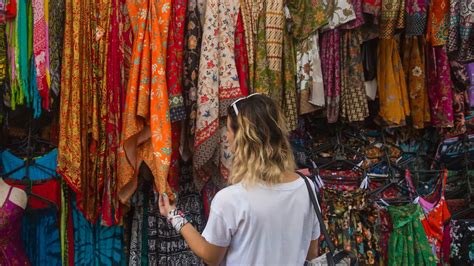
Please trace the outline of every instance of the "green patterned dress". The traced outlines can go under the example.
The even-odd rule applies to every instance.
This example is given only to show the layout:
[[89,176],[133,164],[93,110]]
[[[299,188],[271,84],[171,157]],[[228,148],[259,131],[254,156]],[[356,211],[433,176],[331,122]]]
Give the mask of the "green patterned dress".
[[393,231],[390,236],[389,243],[389,254],[388,265],[398,266],[407,265],[411,266],[430,265],[436,265],[437,261],[433,254],[422,224],[423,212],[421,208],[418,204],[410,204],[403,206],[391,206],[387,207],[389,213],[391,217],[393,225]]

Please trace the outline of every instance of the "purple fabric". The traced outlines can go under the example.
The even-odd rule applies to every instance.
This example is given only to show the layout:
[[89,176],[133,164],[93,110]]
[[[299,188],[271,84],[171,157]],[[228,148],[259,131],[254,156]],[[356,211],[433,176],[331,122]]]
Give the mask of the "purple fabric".
[[337,122],[339,115],[339,108],[341,85],[340,53],[339,55],[341,39],[340,32],[338,29],[334,29],[321,34],[321,51],[320,49],[321,64],[324,86],[327,97],[327,116],[329,124]]
[[3,204],[0,208],[0,265],[7,266],[30,265],[27,257],[24,251],[21,236],[21,227],[24,210],[14,203],[10,201],[10,195],[12,190],[11,186],[8,194]]
[[472,86],[474,86],[474,63],[471,63],[466,65],[466,69],[467,69],[470,80],[471,87]]
[[470,80],[470,87],[468,90],[469,95],[469,99],[470,107],[474,107],[474,63],[469,63],[471,64],[467,64],[466,67]]

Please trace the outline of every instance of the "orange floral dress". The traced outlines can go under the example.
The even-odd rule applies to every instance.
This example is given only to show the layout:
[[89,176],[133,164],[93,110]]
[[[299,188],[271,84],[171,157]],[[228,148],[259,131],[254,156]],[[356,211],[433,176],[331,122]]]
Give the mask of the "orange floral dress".
[[121,201],[125,202],[131,197],[137,186],[137,178],[138,168],[142,162],[146,163],[154,175],[156,189],[160,192],[167,192],[172,199],[174,198],[170,187],[167,182],[170,163],[171,149],[171,128],[169,110],[168,94],[166,82],[166,45],[170,18],[171,0],[159,0],[155,1],[141,0],[127,0],[126,4],[128,9],[134,36],[129,82],[127,86],[125,109],[123,115],[122,140],[121,147],[119,152],[118,195]]

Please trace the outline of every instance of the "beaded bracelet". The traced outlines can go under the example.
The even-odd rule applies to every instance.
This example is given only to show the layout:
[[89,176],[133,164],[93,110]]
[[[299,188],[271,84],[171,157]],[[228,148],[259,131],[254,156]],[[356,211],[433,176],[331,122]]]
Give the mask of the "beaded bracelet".
[[167,217],[168,221],[179,234],[181,230],[188,222],[183,212],[177,209],[176,209],[169,211],[169,212]]

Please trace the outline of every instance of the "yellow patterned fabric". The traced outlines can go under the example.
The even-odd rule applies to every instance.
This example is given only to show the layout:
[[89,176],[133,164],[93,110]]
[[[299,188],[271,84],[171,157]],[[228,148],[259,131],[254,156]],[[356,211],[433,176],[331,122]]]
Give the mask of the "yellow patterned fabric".
[[393,38],[389,39],[380,39],[378,49],[377,75],[378,87],[378,92],[380,103],[380,107],[379,114],[386,124],[393,126],[404,125],[407,116],[410,115],[410,109],[404,71],[403,71],[401,59],[399,54],[397,41]]
[[89,221],[93,221],[97,219],[102,197],[103,180],[105,167],[105,152],[107,140],[106,127],[107,106],[106,67],[106,62],[108,41],[107,30],[109,26],[110,14],[110,0],[103,0],[95,2],[86,2],[75,0],[66,2],[66,11],[64,37],[64,45],[61,80],[60,117],[60,136],[58,158],[58,171],[77,194],[77,205]]
[[431,122],[429,101],[427,89],[427,84],[425,68],[426,61],[425,60],[425,55],[426,41],[424,40],[424,36],[406,36],[402,45],[403,57],[403,67],[405,74],[409,96],[411,114],[413,127],[419,129],[421,129]]

